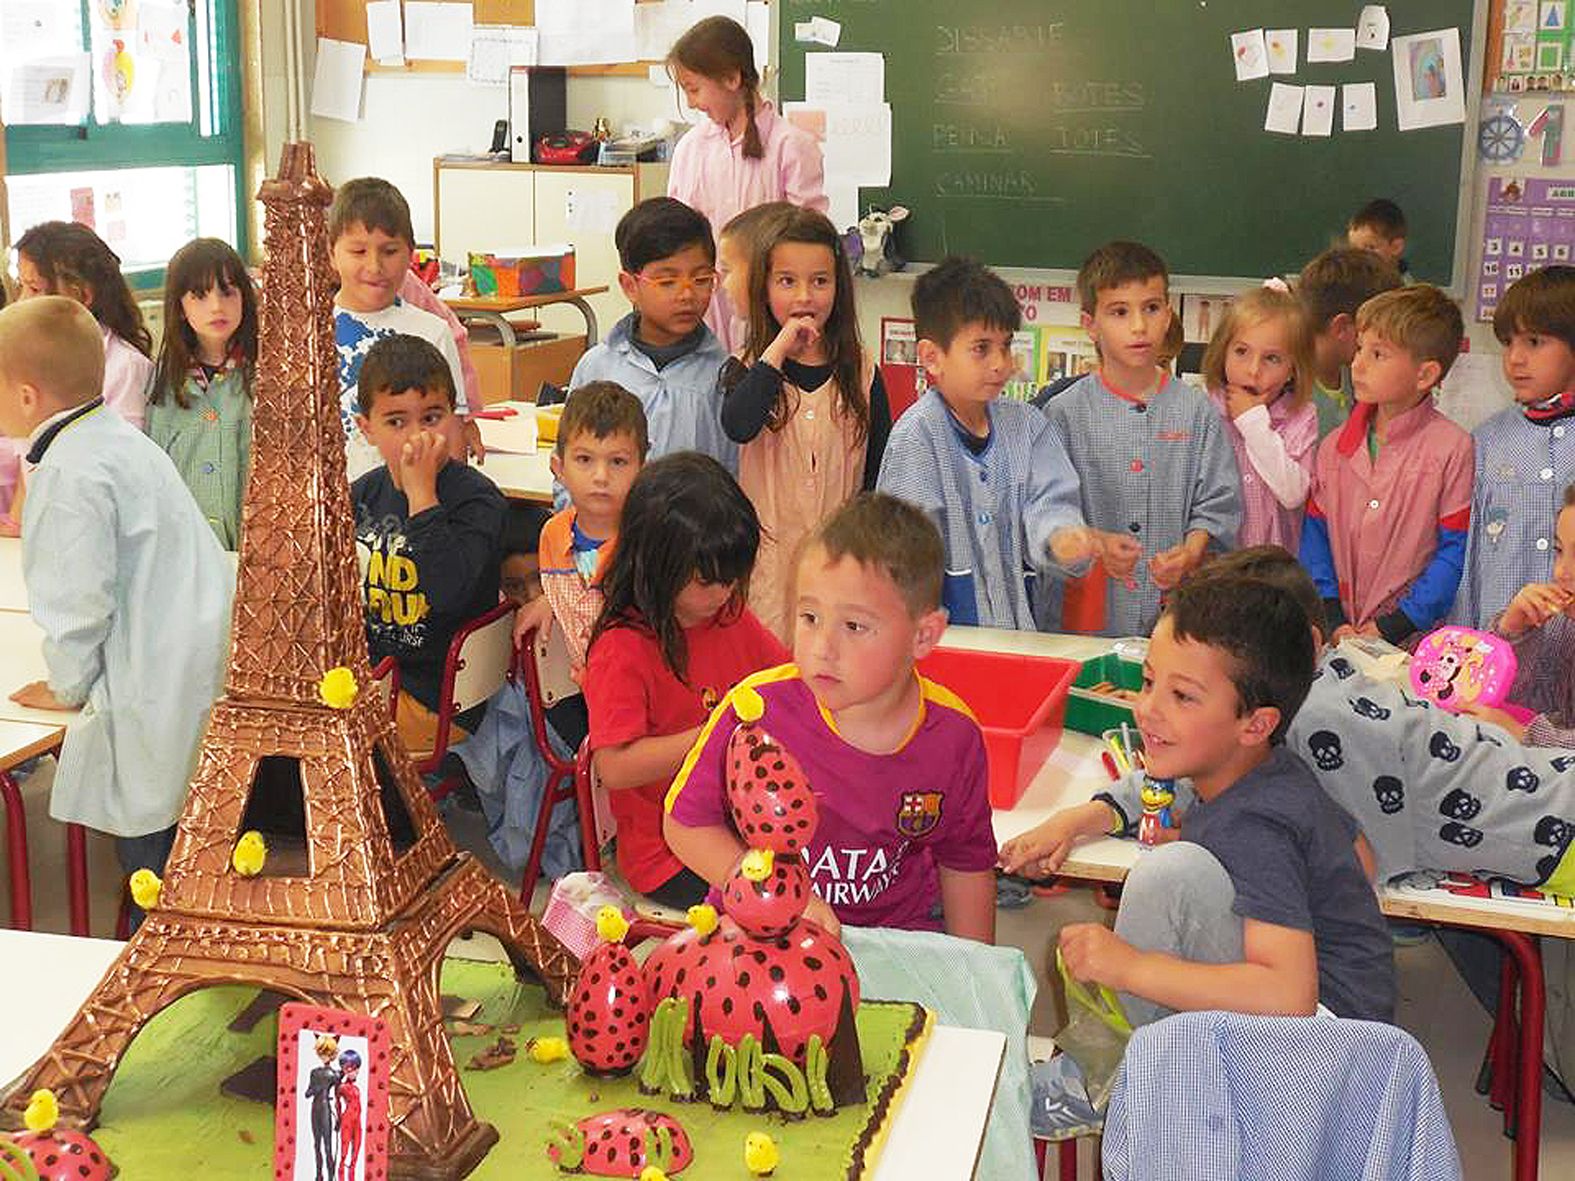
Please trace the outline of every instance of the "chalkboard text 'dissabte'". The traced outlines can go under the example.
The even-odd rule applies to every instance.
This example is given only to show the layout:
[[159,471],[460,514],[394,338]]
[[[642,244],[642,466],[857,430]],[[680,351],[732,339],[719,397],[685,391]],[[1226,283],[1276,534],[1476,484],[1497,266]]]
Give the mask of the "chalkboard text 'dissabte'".
[[937,25],[935,29],[935,52],[937,56],[956,54],[996,54],[1033,53],[1059,46],[1064,38],[1065,22],[1039,24],[1011,24],[956,26]]

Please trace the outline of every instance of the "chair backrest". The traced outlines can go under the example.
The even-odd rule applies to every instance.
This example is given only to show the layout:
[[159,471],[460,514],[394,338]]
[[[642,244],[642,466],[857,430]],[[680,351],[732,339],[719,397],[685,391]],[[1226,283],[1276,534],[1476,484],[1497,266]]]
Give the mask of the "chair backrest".
[[562,627],[555,624],[536,631],[530,647],[530,657],[534,662],[543,709],[550,709],[564,699],[581,694],[581,687],[572,676],[572,667]]
[[451,677],[451,683],[445,697],[457,714],[485,703],[506,683],[513,659],[513,603],[503,603],[476,619],[468,622],[457,631],[451,644],[446,678]]
[[1407,1033],[1386,1023],[1324,1017],[1269,1017],[1205,1011],[1181,1013],[1138,1028],[1130,1041],[1111,1097],[1104,1130],[1103,1173],[1111,1181],[1145,1181],[1182,1176],[1198,1181],[1243,1177],[1360,1177],[1386,1181],[1460,1181],[1461,1166],[1427,1053]]

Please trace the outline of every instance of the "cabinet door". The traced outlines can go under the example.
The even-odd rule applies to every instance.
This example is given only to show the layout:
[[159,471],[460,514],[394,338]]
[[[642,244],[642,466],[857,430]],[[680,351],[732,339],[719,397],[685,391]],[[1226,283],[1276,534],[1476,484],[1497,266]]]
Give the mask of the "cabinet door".
[[436,214],[437,247],[442,258],[464,266],[470,251],[507,251],[513,248],[535,244],[539,239],[535,227],[535,173],[530,169],[495,165],[484,167],[445,167],[440,164],[437,169]]
[[[576,282],[579,287],[607,285],[609,292],[588,299],[595,311],[603,340],[613,324],[628,312],[630,306],[618,288],[619,262],[613,236],[618,219],[634,205],[634,175],[628,171],[602,174],[578,170],[560,172],[539,168],[535,173],[536,242],[541,243],[572,243],[576,252]],[[544,328],[559,332],[583,332],[583,323],[576,310],[545,308],[540,315]]]

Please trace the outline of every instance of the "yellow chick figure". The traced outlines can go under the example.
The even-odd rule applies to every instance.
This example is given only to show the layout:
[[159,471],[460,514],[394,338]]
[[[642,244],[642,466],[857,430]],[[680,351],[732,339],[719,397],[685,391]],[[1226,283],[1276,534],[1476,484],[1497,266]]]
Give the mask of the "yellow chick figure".
[[772,1137],[766,1133],[757,1131],[748,1133],[745,1139],[743,1154],[745,1166],[754,1177],[765,1177],[771,1175],[780,1163],[780,1152]]
[[746,879],[756,882],[763,881],[772,874],[774,863],[774,852],[770,849],[751,849],[742,858],[740,871]]
[[630,924],[618,907],[609,904],[599,907],[596,918],[596,926],[599,937],[606,942],[621,942],[627,934]]
[[532,1039],[528,1048],[529,1055],[536,1063],[545,1064],[566,1059],[569,1053],[569,1048],[564,1038],[550,1036]]
[[709,904],[701,903],[688,908],[686,914],[687,922],[702,937],[709,935],[716,929],[719,921],[718,913],[715,907]]
[[266,843],[261,833],[255,830],[250,830],[242,834],[232,853],[232,867],[242,876],[249,877],[258,875],[262,870],[266,861],[267,849]]
[[638,1181],[668,1181],[667,1174],[661,1169],[654,1165],[648,1165],[643,1168],[638,1177]]
[[158,906],[162,888],[161,878],[151,870],[146,868],[140,868],[129,875],[128,886],[133,902],[145,912],[150,912]]
[[736,688],[730,697],[736,715],[741,722],[750,723],[757,721],[764,715],[764,702],[758,691],[748,687]]
[[51,1131],[58,1124],[59,1108],[55,1094],[50,1089],[39,1089],[32,1094],[23,1112],[23,1121],[26,1129],[37,1134]]
[[332,709],[348,709],[356,699],[359,688],[353,673],[347,666],[337,666],[324,674],[319,683],[318,690],[320,699]]

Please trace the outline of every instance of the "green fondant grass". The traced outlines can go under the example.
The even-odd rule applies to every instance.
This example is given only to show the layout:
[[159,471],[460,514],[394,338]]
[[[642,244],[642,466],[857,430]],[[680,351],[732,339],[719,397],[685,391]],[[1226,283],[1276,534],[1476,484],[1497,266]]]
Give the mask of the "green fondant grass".
[[[639,1093],[634,1076],[601,1080],[586,1076],[572,1059],[541,1066],[530,1059],[524,1047],[531,1036],[564,1036],[563,1015],[547,1008],[540,987],[518,983],[505,965],[449,960],[443,972],[442,991],[482,1002],[476,1021],[498,1026],[519,1024],[517,1061],[492,1071],[467,1071],[464,1064],[498,1034],[453,1038],[454,1052],[469,1099],[479,1118],[496,1125],[502,1138],[471,1176],[479,1181],[514,1181],[558,1176],[543,1152],[549,1119],[573,1119],[612,1107],[637,1106],[670,1112],[682,1122],[695,1149],[695,1162],[679,1176],[685,1181],[742,1181],[748,1177],[741,1158],[746,1133],[764,1129],[776,1139],[783,1159],[774,1176],[780,1181],[841,1176],[851,1148],[870,1117],[867,1105],[845,1109],[832,1116],[789,1121],[778,1115],[717,1112],[706,1102],[685,1103]],[[105,1099],[96,1138],[127,1178],[201,1177],[248,1179],[270,1176],[273,1144],[273,1108],[219,1094],[219,1082],[275,1047],[276,1021],[266,1019],[244,1036],[225,1027],[254,997],[256,989],[223,987],[193,993],[159,1015],[132,1044]],[[913,1006],[866,1004],[857,1017],[869,1089],[874,1094],[895,1066]]]

